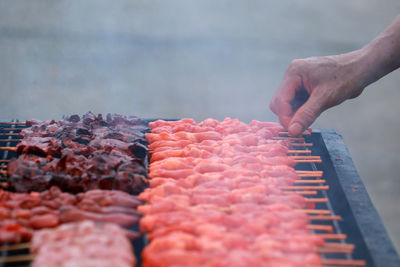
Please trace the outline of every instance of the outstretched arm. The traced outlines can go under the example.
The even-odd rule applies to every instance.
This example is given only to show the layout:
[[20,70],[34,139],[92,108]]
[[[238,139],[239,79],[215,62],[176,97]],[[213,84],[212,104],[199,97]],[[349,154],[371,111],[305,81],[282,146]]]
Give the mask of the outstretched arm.
[[300,134],[311,125],[320,114],[327,109],[337,105],[348,99],[356,97],[360,95],[366,86],[376,81],[387,74],[400,67],[400,15],[398,15],[391,25],[372,41],[361,49],[345,54],[321,57],[314,57],[292,61],[284,75],[283,81],[274,96],[270,104],[271,110],[278,116],[281,123],[284,127],[288,129],[290,135],[295,136]]

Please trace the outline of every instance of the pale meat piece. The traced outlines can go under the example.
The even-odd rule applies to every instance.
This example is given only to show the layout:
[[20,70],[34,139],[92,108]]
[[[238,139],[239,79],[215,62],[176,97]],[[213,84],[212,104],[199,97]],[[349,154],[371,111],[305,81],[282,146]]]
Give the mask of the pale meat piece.
[[131,267],[136,266],[136,260],[129,240],[126,231],[114,224],[100,224],[89,221],[84,221],[79,223],[65,224],[54,229],[42,230],[35,233],[32,240],[31,252],[37,255],[31,266],[36,267],[70,266],[101,267],[117,266],[120,267]]

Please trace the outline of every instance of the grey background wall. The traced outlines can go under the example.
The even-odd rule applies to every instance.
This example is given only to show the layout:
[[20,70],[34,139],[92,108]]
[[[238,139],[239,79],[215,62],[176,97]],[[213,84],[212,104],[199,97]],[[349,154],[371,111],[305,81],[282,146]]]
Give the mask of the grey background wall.
[[[268,103],[279,84],[286,68],[292,59],[313,56],[343,53],[360,48],[387,26],[400,11],[400,2],[396,0],[352,0],[263,1],[211,0],[192,1],[188,0],[152,0],[130,1],[126,0],[56,1],[52,0],[24,1],[8,1],[0,0],[0,120],[37,118],[42,119],[60,119],[63,114],[81,113],[85,112],[135,114],[141,117],[156,117],[171,118],[190,117],[200,120],[210,117],[222,119],[226,116],[235,117],[247,122],[252,119],[265,120],[277,120],[268,108]],[[400,69],[370,86],[359,98],[332,109],[321,116],[314,126],[322,128],[333,128],[342,134],[370,194],[396,246],[400,250],[400,159],[399,155],[400,115]]]

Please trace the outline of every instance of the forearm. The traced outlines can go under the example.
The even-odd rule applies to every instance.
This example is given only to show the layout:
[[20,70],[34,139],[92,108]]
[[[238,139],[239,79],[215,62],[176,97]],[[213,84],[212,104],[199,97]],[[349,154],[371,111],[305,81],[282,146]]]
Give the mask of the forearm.
[[400,67],[400,16],[399,14],[389,27],[384,30],[383,32],[367,45],[358,51],[360,55],[360,69],[361,73],[362,87],[365,87],[381,78],[387,74]]

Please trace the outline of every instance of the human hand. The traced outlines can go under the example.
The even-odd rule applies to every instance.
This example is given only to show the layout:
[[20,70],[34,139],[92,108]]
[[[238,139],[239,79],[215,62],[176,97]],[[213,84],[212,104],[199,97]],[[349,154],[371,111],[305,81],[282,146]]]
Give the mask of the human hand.
[[279,118],[280,122],[288,131],[291,136],[298,136],[313,123],[320,114],[327,109],[337,105],[348,99],[356,97],[360,95],[366,85],[363,78],[363,64],[360,59],[362,58],[361,52],[356,51],[347,54],[331,56],[300,59],[292,61],[284,75],[283,81],[274,96],[270,104],[271,109]]

